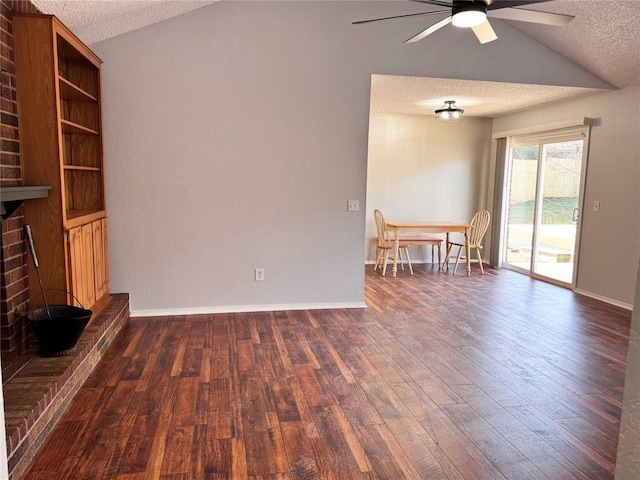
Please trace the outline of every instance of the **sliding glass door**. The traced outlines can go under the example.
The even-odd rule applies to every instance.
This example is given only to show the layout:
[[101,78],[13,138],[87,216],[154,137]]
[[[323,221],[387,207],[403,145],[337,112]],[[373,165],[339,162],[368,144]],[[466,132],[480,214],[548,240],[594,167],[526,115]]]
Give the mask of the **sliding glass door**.
[[585,157],[585,131],[543,136],[511,138],[507,177],[507,211],[503,252],[503,266],[569,286],[573,286],[575,273],[580,213],[582,177]]

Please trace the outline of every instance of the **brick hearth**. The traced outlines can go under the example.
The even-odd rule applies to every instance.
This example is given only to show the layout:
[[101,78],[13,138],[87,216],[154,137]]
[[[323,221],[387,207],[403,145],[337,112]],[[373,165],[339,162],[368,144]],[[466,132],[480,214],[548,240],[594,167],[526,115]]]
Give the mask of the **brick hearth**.
[[33,349],[22,354],[14,361],[2,367],[8,461],[11,480],[18,478],[28,465],[81,386],[102,357],[110,344],[126,323],[129,317],[129,294],[107,295],[92,308],[94,314],[78,343],[78,350],[72,354],[64,357],[46,358],[37,356],[37,350]]

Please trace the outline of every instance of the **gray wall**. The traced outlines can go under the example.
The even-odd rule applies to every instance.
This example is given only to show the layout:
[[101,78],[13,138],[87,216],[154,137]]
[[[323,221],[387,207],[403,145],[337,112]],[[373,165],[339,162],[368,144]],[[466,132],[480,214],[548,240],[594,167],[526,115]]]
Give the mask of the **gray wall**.
[[[397,13],[399,2],[222,2],[91,46],[104,59],[103,82],[107,206],[110,219],[112,290],[130,292],[133,315],[307,306],[361,305],[363,301],[366,173],[370,83],[372,73],[595,87],[604,87],[603,82],[500,21],[493,22],[500,41],[481,46],[472,34],[447,27],[427,40],[407,47],[402,41],[425,26],[424,17],[353,27],[350,21]],[[363,208],[357,213],[346,212],[347,199],[359,199]],[[266,269],[264,282],[253,281],[254,266]]]
[[[546,124],[578,117],[590,117],[596,119],[596,125],[592,127],[591,132],[584,198],[585,206],[582,215],[582,228],[576,291],[629,306],[633,304],[640,237],[640,138],[640,86],[625,89],[560,103],[494,119],[493,130],[497,132]],[[600,201],[600,212],[591,211],[594,200]]]

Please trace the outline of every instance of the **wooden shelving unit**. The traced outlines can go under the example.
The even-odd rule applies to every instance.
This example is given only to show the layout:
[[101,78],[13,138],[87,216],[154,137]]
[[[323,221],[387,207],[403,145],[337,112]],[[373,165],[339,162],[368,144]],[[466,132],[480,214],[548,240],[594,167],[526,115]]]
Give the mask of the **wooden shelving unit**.
[[[54,16],[18,14],[12,18],[17,82],[18,86],[18,115],[21,128],[21,147],[23,162],[23,181],[27,184],[52,185],[52,190],[46,199],[28,202],[25,206],[25,221],[31,225],[40,263],[40,269],[49,303],[78,303],[88,308],[109,290],[107,227],[104,191],[100,74],[102,61]],[[34,271],[30,273],[30,289],[33,301],[39,289]]]

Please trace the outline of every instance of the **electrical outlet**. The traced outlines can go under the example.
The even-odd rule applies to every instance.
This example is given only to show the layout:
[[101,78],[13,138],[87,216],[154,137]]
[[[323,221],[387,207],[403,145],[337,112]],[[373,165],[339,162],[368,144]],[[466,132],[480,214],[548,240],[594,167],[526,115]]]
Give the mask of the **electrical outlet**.
[[350,212],[354,212],[359,211],[359,201],[357,200],[349,200],[348,203],[347,211]]
[[255,281],[263,281],[264,279],[264,269],[262,268],[255,268],[254,271],[254,275]]
[[599,212],[600,210],[600,202],[598,201],[594,201],[593,204],[593,211],[595,212]]

